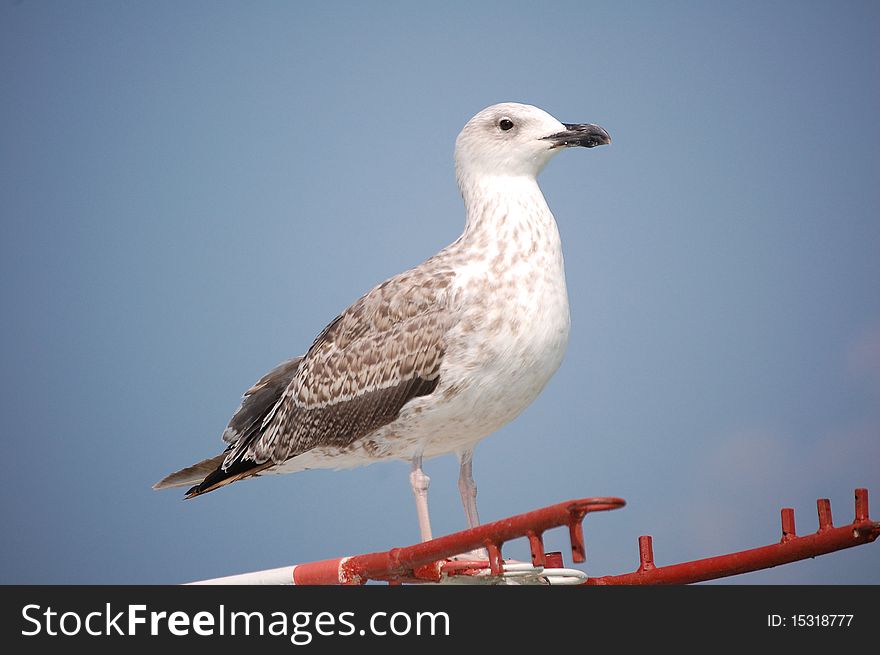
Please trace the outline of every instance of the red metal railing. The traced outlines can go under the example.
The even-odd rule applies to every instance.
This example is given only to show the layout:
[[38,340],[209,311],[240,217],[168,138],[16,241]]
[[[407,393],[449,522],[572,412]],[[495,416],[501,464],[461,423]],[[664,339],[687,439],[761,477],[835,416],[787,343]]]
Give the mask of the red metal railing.
[[[582,523],[587,513],[621,508],[626,502],[618,498],[590,498],[561,503],[411,546],[383,552],[327,560],[296,566],[292,574],[296,584],[359,584],[371,579],[394,583],[439,581],[442,576],[473,575],[488,568],[492,576],[502,573],[502,546],[506,542],[523,536],[529,540],[533,566],[545,566],[546,558],[542,536],[546,530],[561,526],[568,526],[573,560],[582,563],[585,557]],[[636,571],[627,574],[588,578],[585,585],[681,584],[709,580],[767,568],[871,542],[880,535],[880,524],[869,519],[867,489],[857,489],[855,493],[855,519],[850,525],[833,527],[830,503],[826,498],[818,500],[819,529],[815,534],[796,536],[793,509],[782,509],[782,540],[778,543],[754,549],[659,568],[654,564],[651,536],[639,537],[640,565]],[[479,548],[487,548],[489,561],[460,561],[447,558]]]
[[499,575],[502,571],[502,544],[516,538],[525,537],[529,539],[533,564],[543,567],[545,560],[542,536],[547,529],[568,525],[574,562],[584,562],[585,556],[582,523],[587,513],[617,509],[626,503],[620,498],[589,498],[561,503],[410,546],[382,552],[325,560],[296,566],[292,575],[296,584],[354,584],[363,583],[370,579],[393,582],[412,581],[439,581],[447,558],[480,548],[486,548],[489,556],[488,562],[454,563],[448,572],[463,563],[461,570],[474,568],[465,564],[476,565],[482,569],[489,568],[492,574]]
[[[786,508],[781,511],[782,537],[778,543],[710,558],[658,567],[654,562],[651,536],[639,536],[639,567],[631,573],[589,578],[581,571],[562,569],[562,553],[544,553],[543,533],[550,529],[567,525],[573,561],[584,562],[585,554],[582,522],[588,513],[618,509],[626,504],[621,498],[591,498],[568,501],[414,545],[382,552],[337,558],[205,581],[209,584],[362,584],[374,580],[398,584],[405,582],[427,583],[478,576],[490,581],[516,567],[530,569],[527,564],[508,565],[504,563],[501,550],[505,542],[518,538],[528,538],[535,575],[559,576],[555,580],[591,585],[685,584],[720,578],[768,568],[872,542],[880,536],[880,523],[870,520],[867,488],[855,489],[855,517],[851,524],[833,527],[830,503],[826,498],[817,501],[819,527],[816,533],[803,536],[796,535],[793,509]],[[485,547],[488,560],[449,559],[462,553]]]
[[636,571],[626,574],[589,578],[585,584],[600,585],[633,585],[684,584],[716,579],[768,568],[872,542],[880,535],[880,523],[869,520],[868,489],[860,488],[855,490],[855,517],[852,523],[839,527],[833,527],[830,503],[829,499],[818,499],[817,504],[819,525],[817,533],[797,537],[795,528],[794,509],[788,508],[781,509],[782,537],[780,542],[766,546],[715,557],[661,567],[654,566],[652,540],[651,536],[639,536],[640,565]]

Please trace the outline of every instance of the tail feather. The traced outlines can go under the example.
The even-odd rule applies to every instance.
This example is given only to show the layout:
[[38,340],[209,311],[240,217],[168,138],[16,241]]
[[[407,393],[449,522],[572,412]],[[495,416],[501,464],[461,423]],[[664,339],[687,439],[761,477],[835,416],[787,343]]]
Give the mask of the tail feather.
[[204,494],[241,479],[257,475],[274,464],[271,460],[261,463],[240,460],[231,465],[228,469],[224,470],[219,466],[186,492],[185,498],[189,499]]
[[[284,362],[268,373],[246,391],[240,407],[235,413],[224,431],[223,440],[230,445],[223,453],[192,465],[169,475],[153,485],[153,489],[190,486],[185,495],[189,498],[203,494],[240,479],[256,475],[273,465],[272,461],[261,463],[243,457],[246,449],[258,435],[265,417],[275,406],[297,371],[303,357],[297,357]],[[221,467],[228,456],[231,461],[226,470]]]
[[161,489],[191,485],[202,482],[205,478],[221,466],[226,456],[226,452],[221,454],[201,461],[167,476],[153,485],[153,489]]

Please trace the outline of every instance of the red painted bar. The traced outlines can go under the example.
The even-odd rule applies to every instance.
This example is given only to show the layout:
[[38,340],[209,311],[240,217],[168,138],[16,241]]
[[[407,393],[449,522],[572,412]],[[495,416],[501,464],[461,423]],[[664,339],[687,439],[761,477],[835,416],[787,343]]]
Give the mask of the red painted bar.
[[819,523],[819,532],[833,527],[832,513],[829,499],[817,499],[817,508]]
[[[667,566],[648,569],[642,566],[632,573],[591,578],[586,581],[586,585],[632,585],[687,584],[725,577],[768,568],[872,542],[880,535],[880,523],[871,521],[868,516],[868,495],[866,489],[856,489],[856,518],[852,524],[835,528],[831,526],[829,505],[828,526],[811,535],[795,536],[793,511],[782,509],[783,537],[779,543],[720,556]],[[820,500],[819,510],[821,518],[823,510]]]
[[652,537],[648,535],[643,535],[638,538],[640,563],[639,567],[639,571],[643,571],[650,570],[655,568],[652,541]]
[[545,555],[542,535],[532,530],[528,530],[527,535],[529,540],[532,563],[535,566],[545,566]]
[[[479,548],[499,548],[505,541],[528,536],[529,532],[540,534],[550,528],[568,525],[574,538],[581,536],[580,523],[587,513],[616,509],[625,505],[625,500],[618,498],[608,497],[572,500],[511,517],[407,547],[395,548],[385,552],[372,553],[297,565],[293,573],[296,584],[364,584],[368,579],[383,580],[413,577],[413,571],[428,564]],[[584,545],[572,543],[575,552]],[[496,558],[496,567],[500,564]]]

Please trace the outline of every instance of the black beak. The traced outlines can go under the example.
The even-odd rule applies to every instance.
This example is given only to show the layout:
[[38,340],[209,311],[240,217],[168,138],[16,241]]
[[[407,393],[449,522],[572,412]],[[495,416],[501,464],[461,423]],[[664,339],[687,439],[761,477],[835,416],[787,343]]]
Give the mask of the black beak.
[[602,145],[607,145],[611,143],[611,138],[605,130],[597,125],[593,124],[562,124],[567,128],[563,131],[543,138],[552,143],[552,147],[569,147],[580,146],[590,148]]

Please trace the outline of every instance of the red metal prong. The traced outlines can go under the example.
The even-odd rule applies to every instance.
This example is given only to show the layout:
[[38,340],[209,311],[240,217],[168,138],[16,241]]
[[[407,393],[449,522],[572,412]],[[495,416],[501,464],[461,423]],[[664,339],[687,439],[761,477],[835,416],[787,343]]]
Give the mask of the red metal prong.
[[545,566],[545,558],[544,545],[542,539],[542,535],[533,531],[528,531],[527,536],[529,541],[532,563],[535,566]]
[[643,535],[638,537],[639,551],[640,565],[638,570],[643,571],[650,570],[655,568],[652,541],[652,537],[649,535]]
[[784,542],[796,538],[797,534],[796,533],[794,512],[794,508],[784,508],[781,510],[782,536],[782,541]]
[[577,563],[585,562],[586,557],[583,530],[581,521],[583,516],[579,517],[573,517],[573,519],[569,524],[570,540],[571,544],[572,556],[573,561]]
[[819,532],[823,531],[833,527],[830,500],[824,498],[817,500],[817,506],[819,525]]
[[544,568],[564,568],[564,562],[562,554],[560,551],[553,551],[546,553]]
[[866,488],[857,488],[855,491],[855,522],[865,521],[869,520],[869,514],[868,491]]
[[493,575],[503,575],[503,562],[500,545],[493,543],[487,543],[486,546],[488,552],[489,560],[490,570]]

